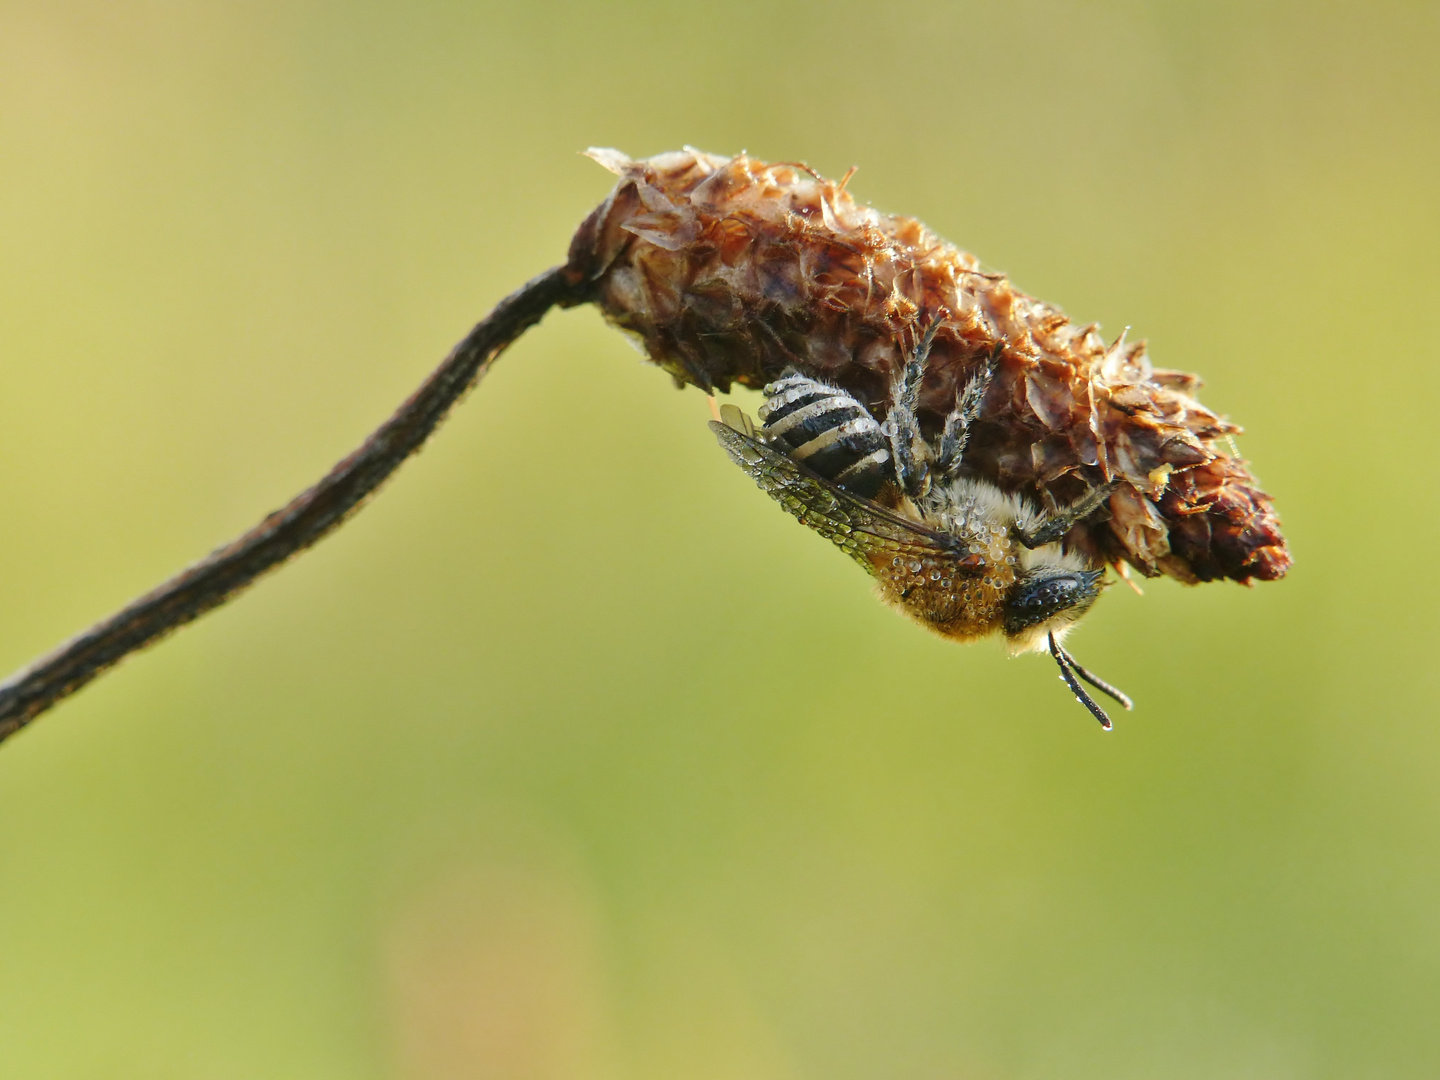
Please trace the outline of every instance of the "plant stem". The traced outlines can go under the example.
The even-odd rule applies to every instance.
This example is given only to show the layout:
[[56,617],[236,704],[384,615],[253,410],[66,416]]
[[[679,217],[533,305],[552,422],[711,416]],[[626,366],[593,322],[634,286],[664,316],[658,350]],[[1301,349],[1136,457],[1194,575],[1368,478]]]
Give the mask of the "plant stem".
[[127,656],[235,597],[264,573],[312,545],[342,523],[425,441],[501,352],[554,306],[569,306],[582,300],[575,274],[559,267],[541,274],[499,303],[457,346],[411,397],[354,452],[337,464],[324,478],[257,524],[254,528],[0,683],[0,741],[15,732]]

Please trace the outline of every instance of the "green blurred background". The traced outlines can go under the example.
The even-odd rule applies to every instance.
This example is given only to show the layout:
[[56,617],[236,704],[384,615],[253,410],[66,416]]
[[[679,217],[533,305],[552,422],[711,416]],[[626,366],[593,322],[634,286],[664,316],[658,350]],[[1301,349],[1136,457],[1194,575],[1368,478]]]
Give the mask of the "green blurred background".
[[873,602],[864,575],[768,502],[713,444],[702,395],[677,392],[588,309],[554,315],[520,342],[417,460],[356,521],[242,599],[112,674],[0,749],[0,1076],[658,1080],[1427,1077],[1440,1075],[1440,739],[1436,650],[1435,314],[1440,285],[1440,11],[1434,3],[556,4],[0,1],[0,668],[17,667],[277,507],[356,444],[500,296],[562,257],[571,231],[613,179],[575,152],[595,143],[642,156],[683,145],[811,162],[881,208],[913,214],[1077,318],[1149,338],[1156,364],[1203,373],[1205,401],[1248,427],[1240,447],[1277,498],[1298,562],[1282,584],[1112,589],[1074,640],[1078,654],[1140,701],[1105,737],[1058,684],[1049,662],[935,640]]

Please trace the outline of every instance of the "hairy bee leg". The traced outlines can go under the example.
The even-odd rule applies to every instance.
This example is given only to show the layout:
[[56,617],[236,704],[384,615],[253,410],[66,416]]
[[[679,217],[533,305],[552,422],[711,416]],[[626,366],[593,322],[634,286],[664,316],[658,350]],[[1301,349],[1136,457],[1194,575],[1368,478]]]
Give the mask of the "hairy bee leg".
[[901,368],[897,385],[893,389],[893,406],[882,428],[890,442],[897,481],[905,494],[913,498],[924,494],[930,487],[929,448],[923,437],[916,412],[920,389],[930,348],[941,323],[937,318],[928,327],[919,345]]
[[1134,706],[1133,700],[1121,690],[1090,672],[1079,663],[1068,650],[1057,642],[1056,646],[1064,656],[1066,661],[1076,675],[1092,686],[1113,699],[1128,711],[1133,710]]
[[1113,723],[1105,712],[1081,686],[1072,667],[1073,663],[1068,654],[1059,644],[1052,633],[1049,637],[1050,650],[1060,670],[1062,679],[1078,700],[1100,723],[1105,731],[1112,731]]
[[1095,512],[1124,481],[1113,480],[1092,488],[1076,502],[1050,516],[1032,533],[1017,525],[1014,529],[1015,536],[1025,548],[1033,549],[1059,540],[1076,524]]
[[945,421],[936,456],[936,470],[947,479],[953,479],[961,464],[968,442],[970,425],[977,419],[1003,348],[998,345],[987,357],[981,369],[971,378],[958,396],[956,405]]

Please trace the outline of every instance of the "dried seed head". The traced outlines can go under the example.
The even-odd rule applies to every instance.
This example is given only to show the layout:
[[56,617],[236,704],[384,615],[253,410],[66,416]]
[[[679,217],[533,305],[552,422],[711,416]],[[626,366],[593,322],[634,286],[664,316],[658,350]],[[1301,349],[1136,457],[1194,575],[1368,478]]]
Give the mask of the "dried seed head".
[[857,204],[843,187],[800,166],[715,156],[689,149],[635,162],[613,149],[590,152],[621,181],[574,236],[568,272],[590,284],[590,297],[615,325],[638,336],[651,358],[683,384],[726,391],[733,383],[759,388],[790,366],[844,388],[884,417],[894,375],[930,325],[939,319],[917,407],[923,424],[937,432],[970,377],[994,357],[995,372],[965,458],[978,473],[1006,490],[1067,504],[1093,485],[1115,477],[1128,482],[1111,496],[1111,520],[1090,524],[1069,539],[1100,561],[1128,561],[1148,575],[1165,573],[1185,581],[1277,579],[1291,563],[1272,504],[1241,461],[1221,452],[1238,428],[1200,405],[1193,395],[1198,378],[1152,368],[1143,342],[1106,344],[1093,326],[1077,327],[1061,311],[1017,291],[1003,275],[982,273],[976,259],[942,240],[913,218],[886,215]]

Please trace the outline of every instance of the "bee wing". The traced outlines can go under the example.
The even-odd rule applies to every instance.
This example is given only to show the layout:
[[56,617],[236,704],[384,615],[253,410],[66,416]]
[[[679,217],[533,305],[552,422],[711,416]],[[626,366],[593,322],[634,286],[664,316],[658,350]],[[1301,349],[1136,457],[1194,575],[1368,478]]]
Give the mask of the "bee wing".
[[938,558],[971,572],[984,569],[984,561],[958,538],[930,528],[844,490],[757,439],[718,421],[708,424],[733,461],[747,471],[758,486],[804,524],[831,541],[873,573],[897,560],[930,560]]

